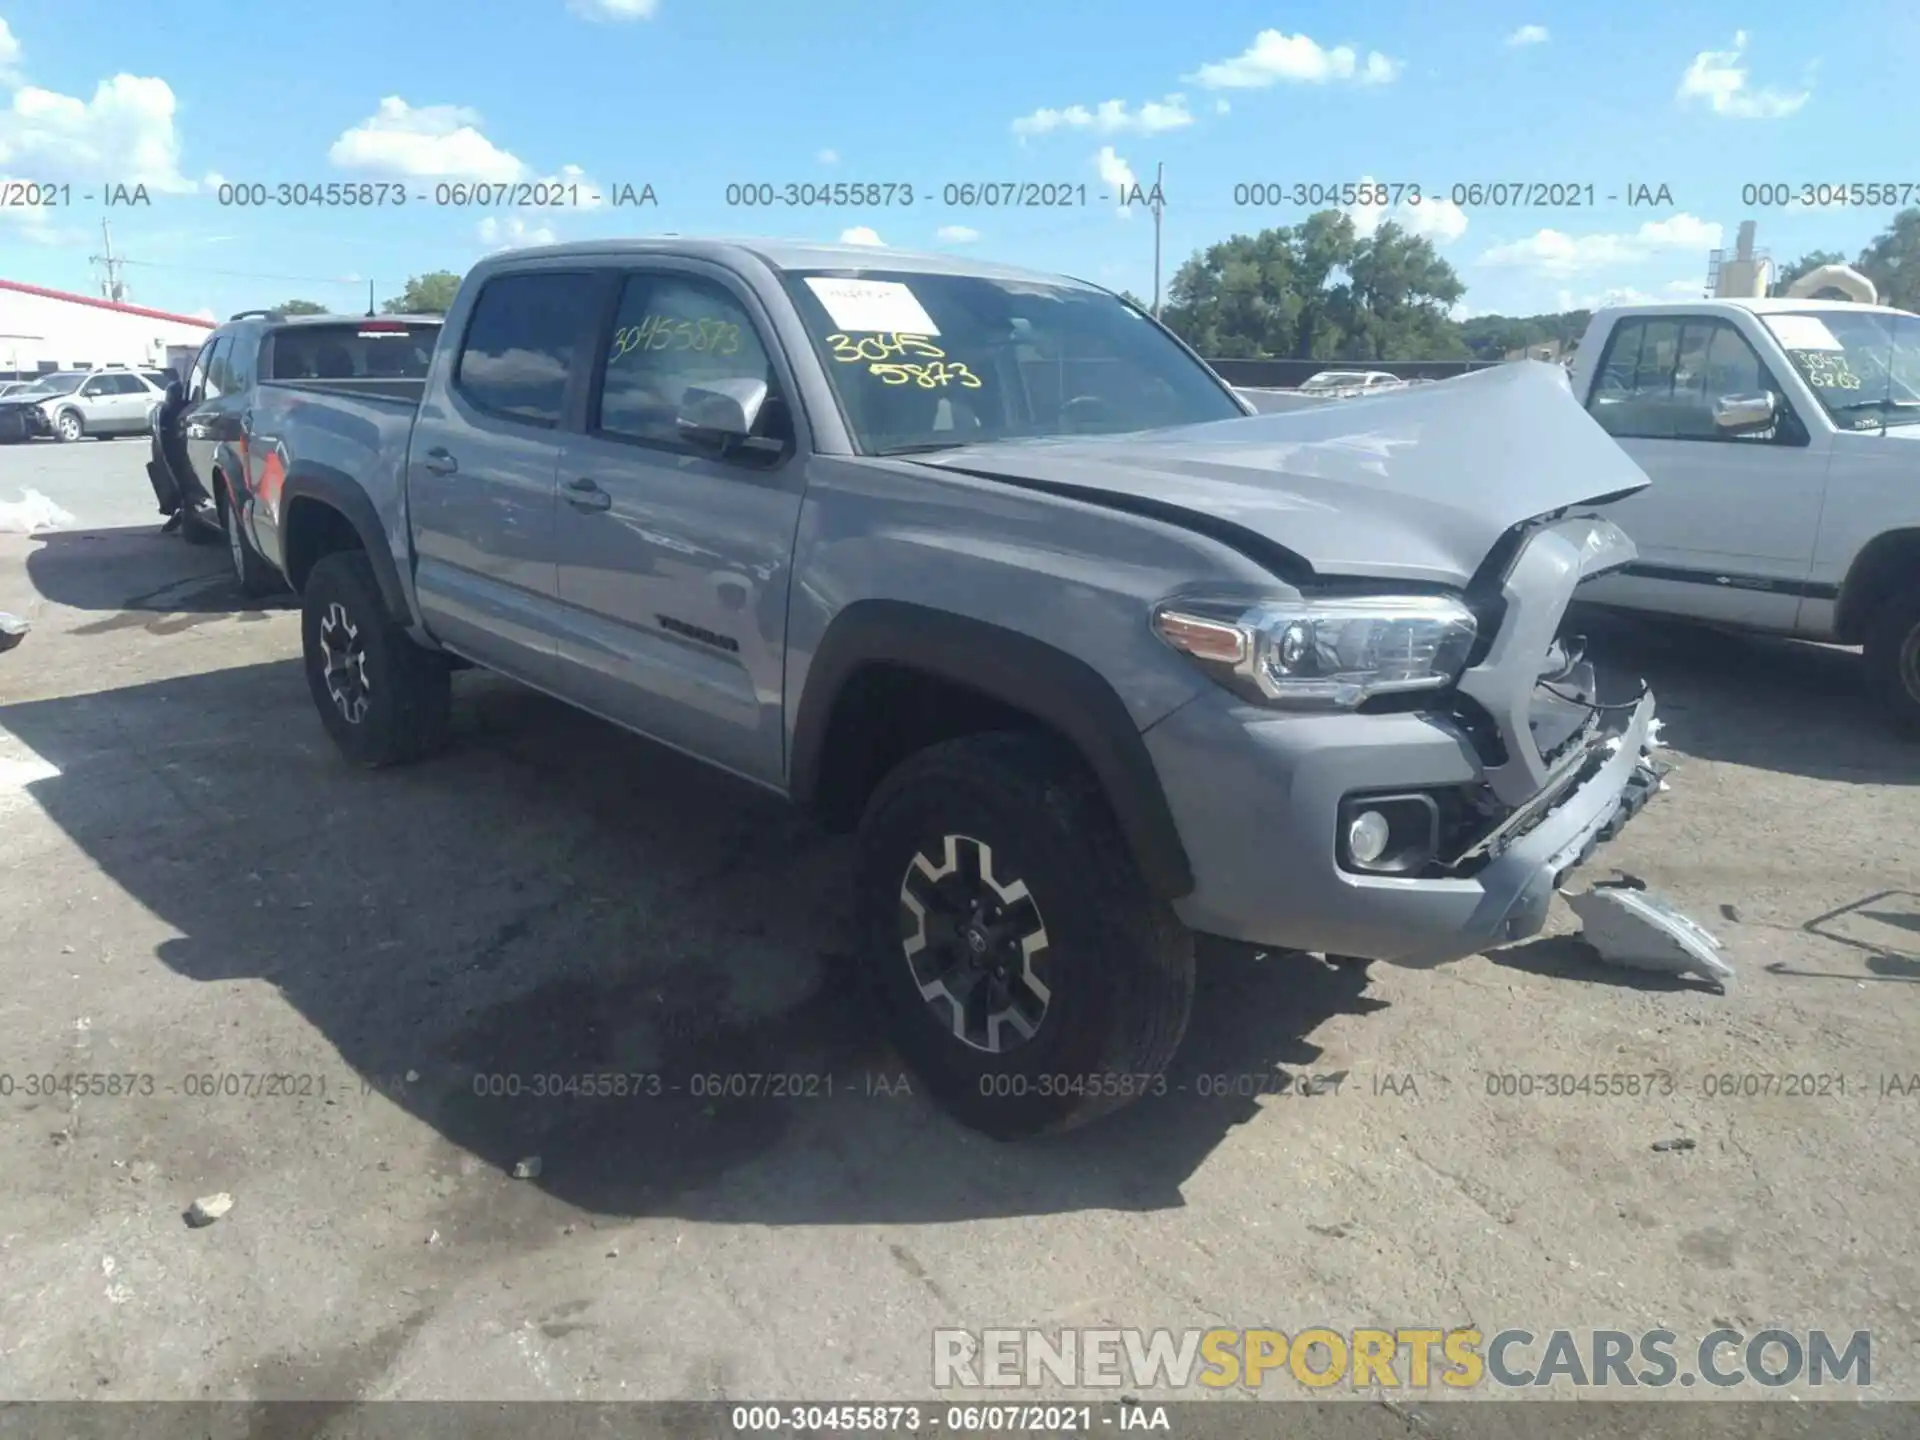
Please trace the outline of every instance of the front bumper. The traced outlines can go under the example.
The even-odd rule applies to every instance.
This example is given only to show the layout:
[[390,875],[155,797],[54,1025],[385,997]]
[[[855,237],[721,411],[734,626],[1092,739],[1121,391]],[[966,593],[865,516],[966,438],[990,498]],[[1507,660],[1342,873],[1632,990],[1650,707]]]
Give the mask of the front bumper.
[[1197,885],[1174,906],[1189,928],[1269,948],[1315,951],[1418,967],[1436,965],[1529,937],[1543,929],[1553,894],[1598,845],[1611,838],[1658,792],[1661,768],[1651,756],[1655,698],[1648,693],[1607,744],[1612,750],[1584,763],[1592,772],[1559,795],[1547,811],[1469,875],[1434,878],[1359,874],[1339,868],[1333,846],[1340,800],[1353,792],[1481,784],[1486,776],[1470,741],[1447,722],[1418,714],[1282,717],[1202,696],[1147,731],[1145,738],[1192,860]]

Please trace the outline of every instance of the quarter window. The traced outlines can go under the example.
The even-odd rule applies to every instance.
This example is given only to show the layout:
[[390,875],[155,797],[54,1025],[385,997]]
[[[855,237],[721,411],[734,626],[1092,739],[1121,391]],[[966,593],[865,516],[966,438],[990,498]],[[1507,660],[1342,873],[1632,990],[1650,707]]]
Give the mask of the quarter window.
[[488,411],[540,426],[557,426],[562,416],[569,379],[584,348],[596,289],[592,276],[571,272],[531,272],[503,276],[488,282],[477,299],[457,364],[454,384],[473,404]]

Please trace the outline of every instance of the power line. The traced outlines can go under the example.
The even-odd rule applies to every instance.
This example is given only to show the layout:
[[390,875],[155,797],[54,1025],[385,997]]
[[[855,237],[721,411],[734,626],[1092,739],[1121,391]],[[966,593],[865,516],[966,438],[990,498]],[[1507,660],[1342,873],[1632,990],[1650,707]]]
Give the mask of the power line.
[[133,260],[121,258],[114,263],[187,274],[282,281],[292,283],[359,286],[361,280],[340,276],[323,277],[307,275],[294,275],[238,271]]

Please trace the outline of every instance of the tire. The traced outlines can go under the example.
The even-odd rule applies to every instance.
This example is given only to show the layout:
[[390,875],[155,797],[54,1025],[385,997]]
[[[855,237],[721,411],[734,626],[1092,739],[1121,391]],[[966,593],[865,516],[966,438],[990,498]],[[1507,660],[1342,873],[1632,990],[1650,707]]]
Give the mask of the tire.
[[1920,740],[1920,587],[1913,587],[1884,601],[1870,622],[1865,639],[1864,661],[1869,685],[1898,732],[1908,739]]
[[303,591],[302,632],[304,663],[311,694],[329,735],[347,758],[372,769],[423,758],[444,744],[449,728],[450,675],[442,658],[416,645],[389,616],[366,553],[354,549],[326,555],[313,567]]
[[63,443],[77,442],[85,436],[85,427],[83,419],[79,412],[72,410],[67,410],[60,413],[56,418],[53,426],[55,438]]
[[[1003,1141],[1065,1130],[1166,1089],[1163,1074],[1187,1027],[1195,985],[1193,937],[1143,882],[1104,799],[1076,756],[1044,737],[997,732],[941,743],[911,756],[882,781],[860,822],[855,901],[868,981],[891,1040],[939,1105],[965,1124]],[[944,918],[977,898],[1001,912],[969,927]],[[950,985],[985,1001],[969,1012],[953,1001]],[[1005,980],[969,960],[984,947],[988,967],[998,957]],[[1024,983],[1028,975],[1040,980],[1045,996]],[[942,986],[931,1000],[922,988]]]
[[239,523],[239,510],[223,477],[221,481],[223,492],[220,514],[229,557],[235,580],[243,595],[253,599],[265,598],[281,592],[285,588],[283,580],[246,538]]

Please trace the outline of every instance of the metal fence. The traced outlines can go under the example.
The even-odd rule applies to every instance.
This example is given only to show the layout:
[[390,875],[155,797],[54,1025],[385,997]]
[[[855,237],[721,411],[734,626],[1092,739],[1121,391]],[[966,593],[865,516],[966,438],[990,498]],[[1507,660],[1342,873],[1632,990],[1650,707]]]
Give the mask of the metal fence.
[[1229,383],[1237,387],[1293,389],[1315,374],[1327,370],[1381,371],[1406,379],[1443,379],[1505,363],[1500,361],[1320,361],[1297,359],[1210,359],[1207,363]]

